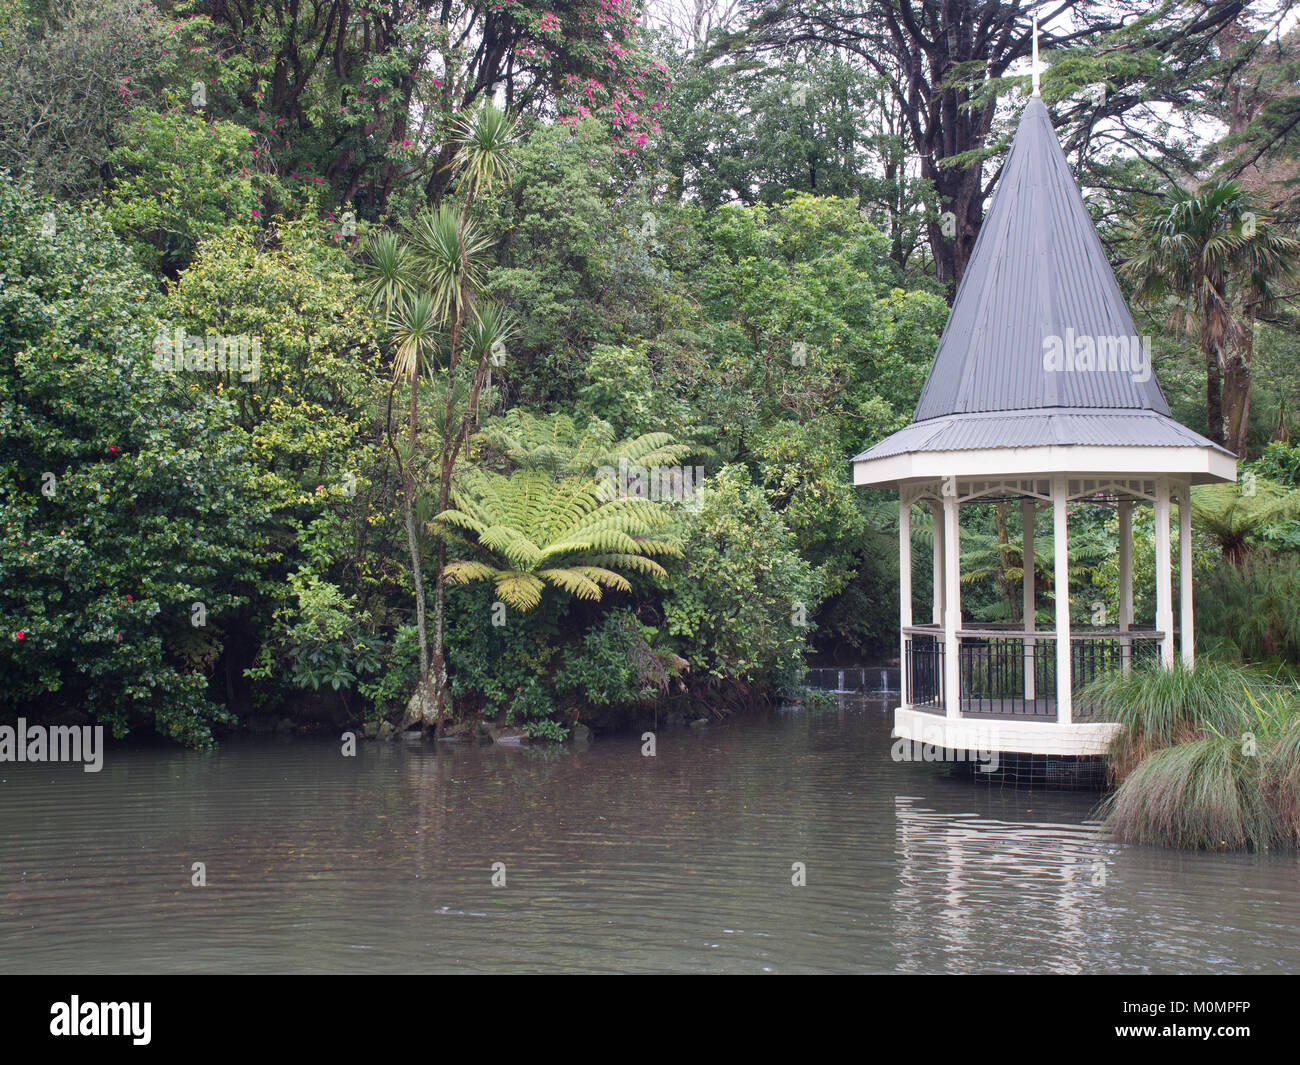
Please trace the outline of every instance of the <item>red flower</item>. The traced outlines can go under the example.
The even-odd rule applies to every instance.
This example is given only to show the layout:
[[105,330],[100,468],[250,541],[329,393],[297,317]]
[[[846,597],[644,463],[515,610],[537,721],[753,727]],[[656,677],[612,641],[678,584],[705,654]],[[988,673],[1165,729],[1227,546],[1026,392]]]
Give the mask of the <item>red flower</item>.
[[25,632],[22,630],[18,630],[15,634],[15,639],[22,640],[25,636]]

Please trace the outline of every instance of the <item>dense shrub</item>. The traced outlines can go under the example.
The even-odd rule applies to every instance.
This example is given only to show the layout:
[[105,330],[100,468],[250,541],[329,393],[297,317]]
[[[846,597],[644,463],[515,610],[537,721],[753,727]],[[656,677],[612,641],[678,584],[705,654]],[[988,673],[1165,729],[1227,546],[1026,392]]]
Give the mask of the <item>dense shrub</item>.
[[120,735],[143,722],[184,743],[203,744],[228,713],[205,698],[206,670],[220,651],[220,615],[239,602],[233,588],[266,561],[256,529],[268,511],[250,476],[247,455],[227,430],[234,413],[227,398],[203,391],[177,395],[168,376],[151,368],[159,311],[153,284],[94,210],[61,208],[0,177],[0,258],[5,270],[0,306],[0,519],[5,543],[0,565],[0,697],[11,711],[85,711]]
[[791,533],[741,466],[727,466],[701,491],[698,511],[687,515],[682,543],[684,562],[676,571],[664,604],[665,626],[690,668],[689,681],[692,691],[701,699],[722,691],[768,693],[794,689],[802,672],[811,622],[823,590],[811,565],[799,555]]

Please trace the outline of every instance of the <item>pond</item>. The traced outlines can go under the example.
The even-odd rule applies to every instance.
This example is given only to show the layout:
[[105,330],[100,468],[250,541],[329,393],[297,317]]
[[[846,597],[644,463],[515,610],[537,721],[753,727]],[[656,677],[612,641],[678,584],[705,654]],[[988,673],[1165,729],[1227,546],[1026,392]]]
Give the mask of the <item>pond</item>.
[[[8,972],[866,972],[1272,972],[1300,970],[1300,860],[1293,854],[1235,855],[1193,854],[1114,845],[1089,821],[1096,793],[1017,788],[947,776],[944,767],[891,760],[887,701],[842,696],[836,709],[763,711],[708,727],[659,731],[654,757],[643,756],[640,735],[601,737],[589,745],[519,749],[441,743],[430,747],[364,743],[348,758],[334,741],[293,738],[232,739],[212,753],[111,746],[97,775],[69,765],[0,765],[0,970]],[[206,885],[191,882],[201,861]]]

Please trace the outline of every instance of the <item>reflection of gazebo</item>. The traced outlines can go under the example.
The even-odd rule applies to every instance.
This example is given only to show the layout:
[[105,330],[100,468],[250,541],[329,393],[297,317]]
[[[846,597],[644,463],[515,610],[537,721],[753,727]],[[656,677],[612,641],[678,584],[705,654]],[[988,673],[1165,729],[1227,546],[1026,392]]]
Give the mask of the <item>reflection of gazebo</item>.
[[[1193,653],[1189,489],[1192,484],[1236,480],[1235,456],[1172,420],[1105,254],[1040,99],[1034,95],[1024,113],[911,423],[853,459],[855,484],[895,487],[900,495],[901,704],[895,715],[896,735],[958,750],[987,749],[1066,755],[1101,754],[1115,726],[1086,720],[1072,693],[1102,670],[1125,669],[1146,654],[1173,664],[1175,643],[1170,530],[1171,502],[1179,502],[1181,654],[1189,664]],[[1079,500],[1113,504],[1118,510],[1120,599],[1116,626],[1071,630],[1068,593],[1055,596],[1055,630],[1034,629],[1033,532],[1038,506],[1050,506],[1054,536],[1054,588],[1068,590],[1068,507]],[[958,514],[963,503],[1018,500],[1024,532],[1023,628],[981,626],[962,622]],[[1154,507],[1157,599],[1153,624],[1139,624],[1132,610],[1132,511],[1143,502]],[[912,613],[911,506],[928,505],[934,514],[934,612],[928,623],[914,624]]]

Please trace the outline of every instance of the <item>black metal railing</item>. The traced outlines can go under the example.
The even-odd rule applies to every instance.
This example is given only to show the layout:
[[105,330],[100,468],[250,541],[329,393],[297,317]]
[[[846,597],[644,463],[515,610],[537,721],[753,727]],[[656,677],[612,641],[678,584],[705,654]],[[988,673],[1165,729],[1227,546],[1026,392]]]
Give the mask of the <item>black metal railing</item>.
[[942,634],[929,632],[907,632],[905,671],[908,679],[908,705],[915,707],[933,707],[943,710],[944,644]]
[[1160,653],[1159,633],[1149,630],[1140,630],[1125,634],[1115,632],[1099,633],[1081,632],[1072,636],[1071,647],[1072,690],[1077,694],[1089,683],[1108,673],[1115,672],[1157,659]]
[[[964,716],[1019,717],[1042,720],[1056,720],[1057,660],[1055,634],[1048,632],[1027,633],[989,626],[973,626],[959,631],[958,644],[960,714]],[[1161,633],[1150,630],[1133,630],[1128,632],[1088,630],[1071,633],[1070,662],[1075,720],[1088,718],[1088,710],[1078,697],[1082,689],[1096,678],[1159,658]],[[904,630],[909,706],[947,711],[944,695],[944,635],[938,627],[915,627]]]
[[[960,636],[959,650],[962,714],[969,715],[1019,716],[1049,718],[1055,717],[1055,639],[1036,634],[1033,638],[1005,633],[982,633]],[[1027,687],[1026,681],[1031,676],[1034,682]]]

